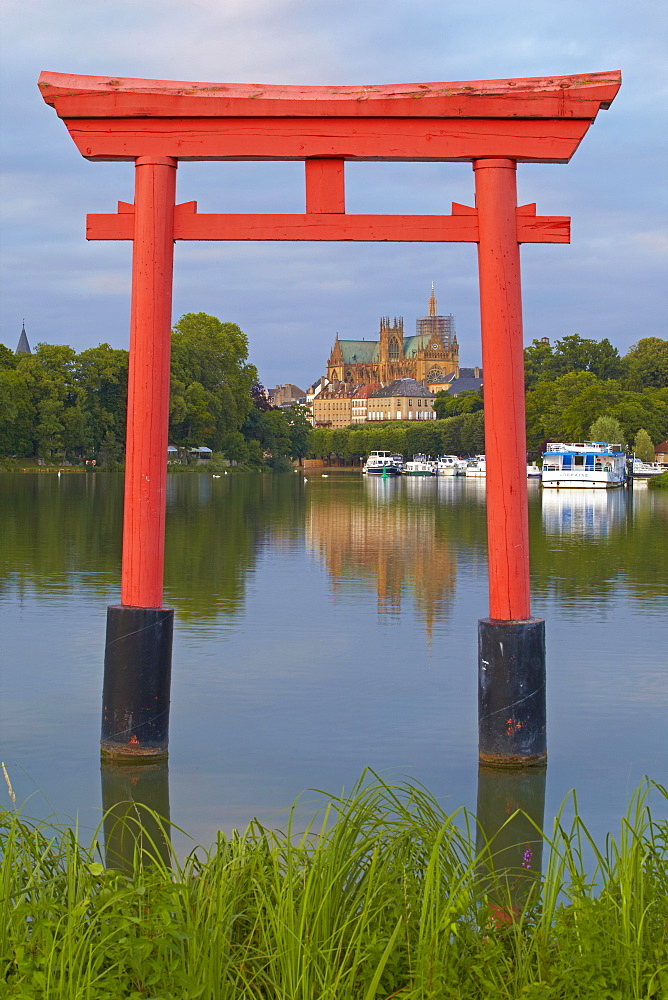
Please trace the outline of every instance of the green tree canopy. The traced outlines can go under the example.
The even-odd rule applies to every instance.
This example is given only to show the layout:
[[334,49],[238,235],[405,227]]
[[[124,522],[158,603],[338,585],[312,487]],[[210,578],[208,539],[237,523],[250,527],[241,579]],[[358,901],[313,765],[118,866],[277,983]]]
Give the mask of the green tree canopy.
[[583,338],[574,333],[556,341],[553,347],[548,343],[535,340],[525,351],[525,383],[527,389],[534,388],[538,382],[558,378],[569,373],[589,372],[604,380],[621,378],[625,371],[625,364],[615,347],[605,338],[600,341]]
[[241,427],[252,406],[251,389],[258,379],[255,367],[248,363],[248,338],[235,323],[225,323],[204,313],[189,313],[182,316],[173,328],[172,336],[171,390],[170,397],[170,437],[177,445],[191,445],[206,444],[219,451],[226,434]]
[[591,425],[589,429],[589,440],[595,441],[606,442],[610,444],[618,444],[625,448],[626,442],[625,435],[623,429],[618,421],[613,417],[608,415],[604,415],[597,418]]
[[655,458],[654,446],[648,433],[644,428],[640,428],[637,433],[634,440],[633,447],[634,454],[644,462],[654,462]]
[[647,387],[664,388],[668,387],[668,340],[654,337],[640,339],[637,344],[633,345],[624,359],[627,365],[630,387],[641,389]]

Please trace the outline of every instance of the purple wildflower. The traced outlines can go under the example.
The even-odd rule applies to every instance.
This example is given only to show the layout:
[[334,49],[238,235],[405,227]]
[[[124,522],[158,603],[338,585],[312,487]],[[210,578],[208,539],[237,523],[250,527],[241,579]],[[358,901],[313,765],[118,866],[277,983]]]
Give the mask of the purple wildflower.
[[524,853],[522,862],[521,867],[525,869],[531,869],[532,852],[531,848],[527,847]]

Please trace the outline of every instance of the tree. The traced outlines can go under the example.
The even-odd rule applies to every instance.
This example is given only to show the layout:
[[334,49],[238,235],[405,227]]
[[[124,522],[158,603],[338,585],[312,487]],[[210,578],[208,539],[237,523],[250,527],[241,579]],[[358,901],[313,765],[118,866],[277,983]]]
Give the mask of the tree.
[[189,313],[182,316],[173,328],[172,339],[171,388],[170,399],[170,436],[177,444],[188,445],[207,444],[218,451],[226,433],[240,428],[253,405],[251,391],[258,378],[255,367],[247,362],[248,350],[247,337],[235,323],[225,323],[204,313]]
[[589,440],[604,442],[611,444],[620,444],[623,448],[626,444],[626,440],[623,429],[618,421],[613,417],[604,415],[597,418],[591,425],[589,431]]
[[251,388],[251,396],[253,404],[257,409],[263,412],[271,409],[271,405],[267,397],[265,387],[260,383],[256,381],[253,384]]
[[3,344],[0,344],[0,370],[7,369],[13,369],[16,367],[17,357],[10,349]]
[[295,403],[282,411],[289,425],[290,453],[291,457],[301,460],[309,453],[309,440],[313,429],[307,417],[309,411],[307,407]]
[[668,387],[668,340],[654,337],[640,339],[637,344],[633,345],[624,359],[627,365],[628,374],[630,387],[640,389],[647,387],[663,388]]
[[653,462],[655,459],[654,446],[648,433],[644,428],[640,428],[635,437],[633,447],[634,454],[644,462]]
[[538,382],[555,379],[570,373],[589,372],[604,380],[620,378],[625,374],[626,365],[615,347],[605,338],[600,342],[573,334],[556,341],[553,348],[550,344],[534,340],[524,353],[525,361],[525,385],[527,390],[534,388]]
[[126,429],[128,366],[128,351],[111,348],[109,344],[103,343],[82,352],[75,359],[75,382],[83,394],[81,406],[86,416],[86,432],[88,436],[88,448],[105,464],[122,460]]
[[550,344],[534,339],[531,345],[524,350],[525,389],[528,390],[534,387],[539,380],[550,377],[553,369],[552,363],[553,359],[552,348]]
[[439,392],[434,403],[434,409],[437,414],[437,418],[441,419],[466,413],[475,412],[483,408],[483,401],[482,394],[475,390],[468,390],[456,396],[450,396],[449,392]]

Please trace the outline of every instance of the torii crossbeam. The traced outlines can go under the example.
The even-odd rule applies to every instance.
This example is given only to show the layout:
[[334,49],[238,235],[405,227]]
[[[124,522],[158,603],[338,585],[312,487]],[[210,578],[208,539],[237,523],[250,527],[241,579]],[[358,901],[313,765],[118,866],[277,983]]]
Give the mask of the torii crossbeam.
[[[102,750],[117,757],[166,754],[173,613],[162,606],[173,243],[175,239],[477,242],[478,249],[485,400],[490,617],[479,622],[479,748],[481,761],[513,765],[540,762],[546,758],[544,621],[531,617],[530,602],[522,322],[519,247],[520,243],[569,243],[569,218],[536,216],[536,205],[517,206],[516,167],[518,162],[568,163],[600,109],[609,107],[622,82],[618,71],[562,77],[356,87],[261,86],[79,76],[42,72],[38,83],[45,101],[56,109],[82,155],[90,160],[135,161],[135,204],[120,203],[114,215],[88,215],[88,239],[134,240],[121,604],[108,610]],[[450,215],[352,215],[345,212],[344,166],[347,161],[470,161],[475,172],[475,207],[453,204]],[[175,171],[180,160],[302,160],[305,164],[305,212],[301,214],[199,214],[195,202],[175,205]]]

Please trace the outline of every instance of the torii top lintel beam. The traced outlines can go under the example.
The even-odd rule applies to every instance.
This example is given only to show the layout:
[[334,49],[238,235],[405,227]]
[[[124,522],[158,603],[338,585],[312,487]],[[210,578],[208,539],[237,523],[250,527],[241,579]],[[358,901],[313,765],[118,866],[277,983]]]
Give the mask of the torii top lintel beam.
[[609,107],[621,84],[621,74],[615,71],[564,77],[352,87],[313,87],[169,81],[83,76],[43,72],[38,83],[43,96],[64,121],[81,154],[92,160],[129,160],[148,155],[170,156],[178,160],[291,159],[330,158],[365,160],[471,160],[482,157],[508,157],[519,161],[568,162],[600,109]]

